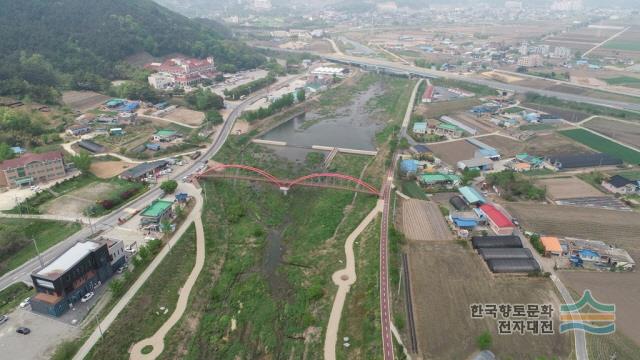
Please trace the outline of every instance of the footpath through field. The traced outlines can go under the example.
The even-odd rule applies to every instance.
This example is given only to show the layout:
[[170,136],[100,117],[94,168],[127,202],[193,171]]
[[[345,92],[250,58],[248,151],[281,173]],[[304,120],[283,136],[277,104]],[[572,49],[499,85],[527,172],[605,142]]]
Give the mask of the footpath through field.
[[[94,330],[73,358],[73,360],[81,360],[85,358],[93,347],[101,338],[102,332],[107,330],[115,320],[120,313],[139,290],[167,255],[170,250],[181,237],[192,222],[196,221],[196,232],[198,241],[197,250],[198,257],[201,255],[204,257],[204,252],[200,245],[201,240],[204,247],[204,236],[202,232],[202,224],[200,220],[203,199],[199,189],[196,189],[193,185],[184,183],[181,187],[180,191],[184,191],[195,197],[196,204],[194,208],[186,219],[167,244],[154,259],[147,268],[107,315],[99,324],[99,327]],[[176,310],[162,328],[173,319],[179,309],[180,301],[183,297],[184,290],[181,292]],[[186,290],[187,298],[193,284]],[[163,346],[157,347],[161,352]],[[187,288],[188,280],[183,289]],[[196,260],[196,268],[198,265],[198,258]],[[156,351],[156,346],[154,346],[154,354]],[[181,316],[185,309],[182,309]],[[193,270],[190,279],[193,275]]]
[[[197,192],[196,199],[196,206],[192,211],[195,224],[197,248],[196,253],[196,260],[193,268],[183,287],[179,291],[179,297],[174,311],[167,321],[150,338],[144,339],[133,345],[130,354],[130,359],[135,360],[147,360],[157,358],[162,352],[164,348],[164,339],[166,335],[171,329],[180,319],[184,313],[188,304],[190,293],[204,265],[205,257],[205,239],[202,221],[200,214],[203,202],[200,192]],[[142,349],[148,346],[152,346],[152,351],[146,354],[142,354]]]
[[356,280],[355,259],[353,247],[354,242],[357,238],[377,216],[382,210],[383,203],[382,200],[378,200],[376,207],[366,216],[358,226],[347,238],[345,244],[345,250],[346,264],[345,268],[337,271],[332,276],[333,282],[338,286],[338,290],[336,294],[327,327],[324,345],[324,360],[332,360],[336,359],[336,348],[337,338],[341,316],[346,296],[350,289],[350,286],[354,284]]

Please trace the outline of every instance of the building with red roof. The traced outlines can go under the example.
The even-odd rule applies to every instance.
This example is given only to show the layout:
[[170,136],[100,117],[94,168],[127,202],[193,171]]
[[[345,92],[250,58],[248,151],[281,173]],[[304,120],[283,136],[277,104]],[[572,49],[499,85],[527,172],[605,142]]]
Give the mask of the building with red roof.
[[491,204],[484,204],[480,206],[480,209],[485,215],[493,232],[497,235],[512,235],[514,230],[515,230],[515,226],[511,220],[501,211]]
[[[162,83],[170,83],[182,86],[194,85],[205,79],[213,79],[216,75],[215,61],[213,57],[209,57],[202,59],[179,57],[168,59],[161,63],[155,63],[147,64],[145,67],[149,69],[158,71],[159,75],[153,74],[149,77],[150,84],[155,87],[154,83],[158,83],[157,78],[162,77]],[[170,77],[173,81],[166,81],[166,77]]]
[[428,85],[425,89],[422,96],[422,102],[425,103],[430,103],[432,102],[435,90],[434,86],[430,85]]
[[17,158],[6,160],[0,163],[0,186],[17,187],[33,185],[42,182],[46,182],[63,177],[66,175],[62,153],[58,151],[53,151],[39,154],[29,153],[25,154]]

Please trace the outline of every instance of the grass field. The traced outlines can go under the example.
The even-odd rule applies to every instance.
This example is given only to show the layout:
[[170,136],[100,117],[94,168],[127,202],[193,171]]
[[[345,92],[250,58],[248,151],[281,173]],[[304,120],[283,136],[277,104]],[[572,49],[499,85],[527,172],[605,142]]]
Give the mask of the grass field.
[[560,131],[561,134],[592,148],[593,149],[619,158],[627,163],[636,164],[640,164],[640,152],[628,148],[611,141],[600,136],[583,129],[571,129],[573,130]]
[[60,222],[56,221],[32,219],[10,219],[2,218],[0,221],[0,275],[18,267],[28,260],[37,255],[32,240],[33,238],[37,243],[38,249],[42,252],[66,238],[72,234],[80,230],[81,226],[76,223]]
[[[195,226],[191,225],[163,261],[148,279],[140,290],[118,316],[104,336],[104,340],[97,343],[93,349],[90,358],[95,360],[106,359],[128,359],[128,348],[134,343],[152,335],[166,321],[173,311],[178,297],[178,291],[194,266],[196,249],[195,234]],[[166,315],[159,307],[164,307],[168,309]]]
[[415,181],[411,180],[406,180],[401,182],[401,189],[404,194],[412,198],[423,200],[427,199],[426,193],[424,191]]
[[22,301],[33,294],[34,290],[23,283],[19,282],[21,283],[16,283],[0,291],[0,315],[6,314],[15,308]]
[[631,87],[636,88],[640,88],[640,78],[633,77],[629,76],[617,76],[619,77],[607,78],[603,79],[607,84],[612,85],[617,85]]

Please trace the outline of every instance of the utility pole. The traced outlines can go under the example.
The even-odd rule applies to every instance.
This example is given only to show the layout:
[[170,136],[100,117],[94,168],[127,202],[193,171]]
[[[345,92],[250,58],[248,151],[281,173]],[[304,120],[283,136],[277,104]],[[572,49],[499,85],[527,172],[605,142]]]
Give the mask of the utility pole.
[[97,326],[98,330],[99,330],[101,340],[103,338],[103,334],[100,324],[99,320],[97,315],[96,314],[95,319]]
[[39,260],[41,268],[44,268],[44,263],[43,261],[36,242],[35,238],[32,238],[33,243]]

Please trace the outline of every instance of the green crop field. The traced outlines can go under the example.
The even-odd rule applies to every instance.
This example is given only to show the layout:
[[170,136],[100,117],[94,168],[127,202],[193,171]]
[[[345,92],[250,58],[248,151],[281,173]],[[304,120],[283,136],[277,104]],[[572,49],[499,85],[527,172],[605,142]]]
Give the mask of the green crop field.
[[560,131],[561,134],[601,152],[617,157],[628,163],[636,164],[640,163],[640,152],[631,149],[604,138],[598,135],[582,129],[573,129],[573,130]]
[[617,85],[638,88],[640,88],[640,78],[633,77],[629,76],[620,76],[616,77],[603,79],[607,84],[612,85]]
[[634,41],[618,40],[614,40],[606,43],[603,47],[609,49],[613,49],[627,51],[640,51],[640,42]]

